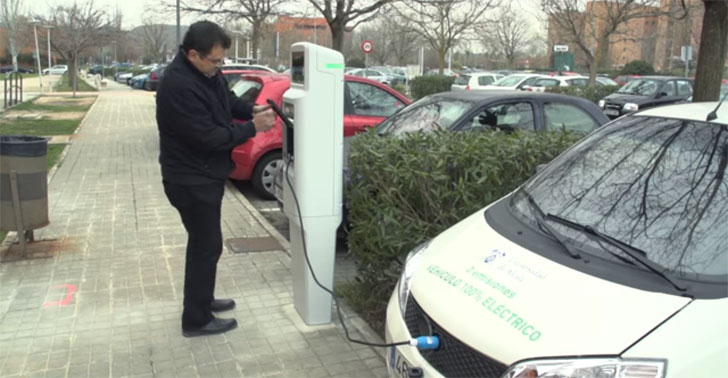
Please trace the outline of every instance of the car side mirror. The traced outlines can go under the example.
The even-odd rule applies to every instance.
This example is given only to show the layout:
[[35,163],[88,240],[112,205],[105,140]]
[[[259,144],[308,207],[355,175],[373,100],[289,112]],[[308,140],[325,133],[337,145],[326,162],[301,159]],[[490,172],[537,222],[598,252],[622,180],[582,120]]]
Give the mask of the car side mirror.
[[669,95],[665,92],[661,92],[660,94],[659,92],[658,98],[660,98],[668,96]]
[[523,91],[529,91],[527,90],[531,87],[528,85],[523,85],[518,88]]

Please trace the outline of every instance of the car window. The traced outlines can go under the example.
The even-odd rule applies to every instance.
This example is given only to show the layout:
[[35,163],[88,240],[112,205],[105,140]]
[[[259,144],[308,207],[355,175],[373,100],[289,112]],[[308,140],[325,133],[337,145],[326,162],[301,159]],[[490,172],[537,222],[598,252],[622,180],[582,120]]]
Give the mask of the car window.
[[533,113],[533,108],[531,104],[527,102],[510,102],[492,106],[488,106],[481,111],[468,123],[469,127],[462,130],[475,129],[497,129],[505,131],[526,130],[534,130]]
[[389,133],[397,135],[398,134],[420,131],[431,131],[439,129],[447,130],[461,117],[472,109],[474,105],[471,101],[456,99],[445,99],[437,97],[425,97],[384,121],[378,126],[378,133],[382,134]]
[[459,85],[468,85],[471,77],[470,75],[461,74],[454,82],[454,84]]
[[479,77],[478,78],[478,84],[481,85],[489,85],[493,83],[494,82],[494,78],[491,76],[481,76]]
[[550,130],[559,130],[576,131],[584,133],[590,132],[600,126],[587,112],[577,106],[570,104],[553,102],[544,104],[545,129]]
[[671,80],[665,83],[661,89],[661,94],[663,94],[663,96],[676,96],[676,90],[675,81]]
[[[523,187],[544,214],[552,214],[592,228],[644,251],[646,257],[663,267],[665,271],[685,277],[725,280],[728,273],[728,200],[728,175],[726,171],[728,156],[728,133],[725,125],[702,122],[653,117],[631,117],[627,116],[599,129],[552,162]],[[620,263],[625,261],[606,252],[607,247],[570,228],[560,226],[554,222],[556,232],[561,233],[568,242],[583,251]],[[538,227],[526,196],[511,202],[516,214],[525,221]]]
[[542,87],[552,87],[559,86],[559,81],[555,79],[538,79],[533,85],[533,86]]
[[387,117],[393,114],[398,110],[405,106],[399,99],[382,89],[370,84],[355,82],[346,82],[348,88],[354,114],[357,115],[368,116]]
[[515,86],[525,78],[527,76],[521,75],[512,75],[510,76],[504,77],[504,78],[494,83],[493,85],[502,87],[506,87]]
[[522,86],[534,86],[534,82],[535,83],[541,79],[543,79],[542,78],[538,76],[534,76],[525,80],[521,85]]
[[382,73],[379,72],[374,70],[368,70],[366,71],[366,75],[367,77],[376,76],[383,76]]
[[677,83],[677,92],[678,96],[690,96],[692,93],[692,87],[688,81],[682,80],[678,80]]
[[571,86],[586,86],[588,83],[588,79],[585,79],[581,78],[579,79],[571,79],[567,80],[567,83]]
[[[232,88],[231,90],[235,96],[241,98],[246,99],[252,101],[256,99],[263,85],[258,82],[249,80],[242,79],[237,82]],[[237,77],[240,77],[239,73]]]
[[635,79],[630,81],[621,88],[619,90],[617,93],[629,94],[636,95],[651,96],[655,94],[662,83],[660,80],[644,79]]

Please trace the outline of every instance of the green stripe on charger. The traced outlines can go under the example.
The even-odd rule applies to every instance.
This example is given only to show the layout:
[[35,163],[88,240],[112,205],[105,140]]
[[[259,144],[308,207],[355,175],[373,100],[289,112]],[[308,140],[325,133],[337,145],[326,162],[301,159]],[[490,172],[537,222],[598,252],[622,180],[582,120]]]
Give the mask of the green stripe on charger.
[[345,67],[346,66],[342,63],[327,63],[329,64],[325,64],[325,68],[330,69],[344,69]]

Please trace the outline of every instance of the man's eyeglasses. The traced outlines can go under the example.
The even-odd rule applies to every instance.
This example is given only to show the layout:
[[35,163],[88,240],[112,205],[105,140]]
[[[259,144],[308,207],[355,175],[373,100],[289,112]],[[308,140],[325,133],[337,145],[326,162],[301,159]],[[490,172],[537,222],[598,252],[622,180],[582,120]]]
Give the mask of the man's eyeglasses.
[[216,66],[222,66],[224,61],[224,58],[216,59],[210,59],[206,56],[201,56],[201,58],[207,60],[212,63]]

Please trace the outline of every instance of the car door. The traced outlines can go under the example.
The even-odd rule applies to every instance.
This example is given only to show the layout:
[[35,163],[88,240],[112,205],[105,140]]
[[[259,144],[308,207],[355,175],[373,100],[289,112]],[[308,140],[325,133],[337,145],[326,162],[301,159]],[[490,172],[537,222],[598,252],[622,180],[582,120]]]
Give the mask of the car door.
[[677,88],[677,96],[682,100],[686,99],[691,96],[693,91],[692,84],[690,81],[686,80],[676,80]]
[[344,136],[347,137],[365,130],[378,124],[391,115],[407,105],[383,89],[371,84],[357,81],[346,81],[345,90],[345,109]]
[[654,105],[658,105],[670,103],[678,101],[680,99],[677,95],[677,84],[675,80],[669,80],[664,82],[660,89],[658,91],[658,95]]
[[537,129],[536,118],[536,107],[532,100],[521,99],[511,99],[511,100],[492,102],[481,106],[468,117],[463,120],[462,123],[455,128],[456,131],[472,131],[492,129],[496,129],[508,132],[519,130],[528,130],[532,131]]

